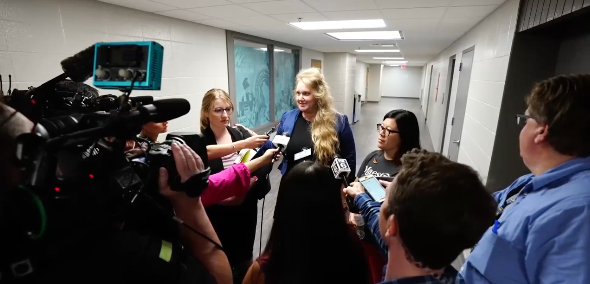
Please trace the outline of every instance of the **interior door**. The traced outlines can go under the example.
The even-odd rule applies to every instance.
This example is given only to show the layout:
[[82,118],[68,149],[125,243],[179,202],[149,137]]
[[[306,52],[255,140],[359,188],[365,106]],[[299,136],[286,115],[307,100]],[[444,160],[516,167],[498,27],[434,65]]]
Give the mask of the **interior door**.
[[474,52],[474,48],[470,48],[463,52],[463,54],[459,68],[459,79],[457,87],[457,95],[453,117],[451,123],[452,126],[450,139],[451,142],[449,146],[448,157],[453,161],[457,161],[461,142],[461,136],[462,132],[466,106],[468,97],[468,93],[472,68]]

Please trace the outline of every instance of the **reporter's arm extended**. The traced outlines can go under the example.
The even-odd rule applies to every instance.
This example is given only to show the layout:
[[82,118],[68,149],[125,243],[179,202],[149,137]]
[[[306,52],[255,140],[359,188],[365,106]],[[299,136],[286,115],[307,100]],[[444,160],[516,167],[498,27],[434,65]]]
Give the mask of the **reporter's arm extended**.
[[263,144],[268,140],[268,136],[262,135],[256,135],[258,136],[253,136],[246,139],[234,142],[230,144],[210,145],[207,146],[207,154],[209,160],[223,157],[233,153],[238,152],[244,149],[253,149],[258,147]]
[[354,202],[364,219],[367,227],[374,238],[377,242],[379,246],[381,254],[386,257],[388,248],[381,236],[379,226],[379,216],[381,205],[381,203],[371,199],[367,193],[362,193],[355,196]]
[[[200,198],[190,198],[184,192],[172,191],[168,183],[168,173],[164,168],[160,168],[159,185],[159,190],[161,194],[169,199],[175,211],[176,216],[182,220],[186,224],[209,238],[219,244],[220,241],[206,214]],[[211,242],[181,225],[180,231],[183,243],[190,253],[199,260],[219,284],[231,284],[233,280],[231,268],[227,257],[224,252]],[[204,170],[203,164],[199,156],[188,147],[174,143],[172,147],[173,154],[177,170],[181,178],[181,186],[190,186],[188,180],[198,173]]]
[[[254,172],[262,167],[267,165],[271,163],[273,157],[278,151],[278,149],[267,149],[263,155],[255,159],[249,161],[243,164],[251,171],[249,172]],[[280,153],[277,159],[280,158]]]
[[216,204],[228,198],[235,196],[245,195],[250,186],[251,178],[251,172],[245,164],[239,163],[241,164],[236,164],[218,173],[209,176],[209,184],[201,196],[201,201],[205,207]]

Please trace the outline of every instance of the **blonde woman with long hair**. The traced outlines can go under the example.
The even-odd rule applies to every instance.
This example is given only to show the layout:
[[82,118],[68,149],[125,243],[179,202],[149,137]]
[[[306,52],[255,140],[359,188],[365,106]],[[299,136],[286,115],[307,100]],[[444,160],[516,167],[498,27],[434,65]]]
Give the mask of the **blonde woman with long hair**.
[[[245,196],[235,196],[217,204],[205,207],[207,214],[220,240],[232,268],[235,283],[241,283],[246,272],[252,262],[253,254],[252,254],[257,222],[257,201],[265,195],[270,189],[270,182],[263,176],[258,176],[254,171],[250,189]],[[241,126],[235,127],[231,126],[230,119],[235,107],[226,91],[219,89],[211,89],[203,97],[201,108],[200,125],[207,147],[209,166],[213,175],[233,165],[239,156],[238,151],[245,149],[253,149],[265,143],[269,137],[264,135],[258,135]],[[270,167],[271,163],[267,161],[265,166]],[[261,157],[254,160],[265,160]]]
[[[330,93],[330,88],[320,71],[316,67],[299,71],[296,77],[296,86],[294,90],[294,97],[298,108],[284,113],[277,128],[277,134],[288,133],[291,138],[285,150],[284,158],[279,167],[283,176],[297,164],[306,160],[314,160],[323,165],[330,166],[336,154],[347,160],[351,169],[356,170],[356,155],[354,139],[347,116],[336,111],[333,106],[333,99]],[[349,177],[354,181],[354,173]],[[266,142],[265,146],[270,146],[270,142]]]

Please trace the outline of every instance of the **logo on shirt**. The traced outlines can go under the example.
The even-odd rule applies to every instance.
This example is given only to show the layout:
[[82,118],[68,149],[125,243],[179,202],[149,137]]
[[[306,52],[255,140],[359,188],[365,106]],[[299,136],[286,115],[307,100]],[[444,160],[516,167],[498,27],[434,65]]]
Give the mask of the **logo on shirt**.
[[375,177],[390,177],[390,174],[388,173],[381,173],[376,171],[372,169],[373,168],[367,165],[364,172],[365,177],[367,175],[371,175]]

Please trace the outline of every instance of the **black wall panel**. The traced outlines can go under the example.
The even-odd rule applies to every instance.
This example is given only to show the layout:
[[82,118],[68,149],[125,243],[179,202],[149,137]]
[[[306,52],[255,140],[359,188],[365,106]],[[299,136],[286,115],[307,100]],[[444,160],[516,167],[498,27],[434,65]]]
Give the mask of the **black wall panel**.
[[521,32],[533,28],[574,12],[586,7],[590,6],[590,0],[521,0],[520,7],[518,25],[518,31]]

